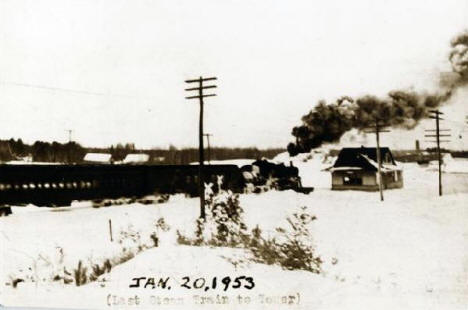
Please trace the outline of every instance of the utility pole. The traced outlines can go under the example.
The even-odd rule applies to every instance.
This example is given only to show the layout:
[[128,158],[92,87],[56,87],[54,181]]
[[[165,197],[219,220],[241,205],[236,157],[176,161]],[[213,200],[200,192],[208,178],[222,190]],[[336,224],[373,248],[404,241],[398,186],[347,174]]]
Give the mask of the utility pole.
[[383,190],[382,165],[381,161],[380,140],[380,133],[387,132],[391,132],[388,130],[383,130],[384,125],[379,123],[379,120],[376,120],[374,126],[369,126],[373,130],[366,131],[364,132],[371,133],[375,133],[376,135],[376,153],[378,169],[378,180],[380,196],[380,200],[384,202]]
[[211,164],[211,156],[210,141],[210,136],[214,136],[211,134],[207,133],[203,135],[206,136],[207,140],[208,154],[208,163]]
[[72,162],[71,158],[70,147],[71,149],[72,135],[73,130],[72,129],[68,129],[66,130],[68,133],[68,145],[65,146],[67,150],[67,160],[69,164]]
[[204,102],[203,98],[207,97],[216,96],[216,94],[204,94],[203,92],[205,89],[216,88],[216,85],[209,85],[207,86],[203,84],[204,82],[217,80],[217,77],[204,78],[200,76],[198,79],[185,80],[185,82],[190,84],[193,83],[199,84],[195,87],[184,89],[187,91],[197,91],[198,95],[189,96],[185,99],[199,99],[200,106],[199,127],[199,171],[198,180],[200,200],[200,217],[205,220],[205,201],[204,178],[203,173],[204,159],[203,136],[203,122]]
[[[433,133],[431,134],[426,134],[425,137],[435,137],[437,141],[426,141],[429,142],[435,142],[437,146],[438,162],[438,174],[439,196],[442,196],[443,191],[442,190],[442,168],[441,170],[442,160],[441,156],[440,143],[443,142],[450,142],[447,140],[440,140],[440,137],[449,137],[452,135],[448,134],[440,134],[441,131],[451,131],[448,129],[440,129],[440,123],[439,125],[440,120],[444,120],[439,116],[444,114],[438,110],[432,110],[428,112],[432,114],[428,117],[436,120],[436,124],[435,135]],[[426,130],[426,132],[432,132],[435,130]]]
[[72,134],[73,130],[72,129],[68,129],[66,130],[68,133],[68,142],[71,143],[72,139]]

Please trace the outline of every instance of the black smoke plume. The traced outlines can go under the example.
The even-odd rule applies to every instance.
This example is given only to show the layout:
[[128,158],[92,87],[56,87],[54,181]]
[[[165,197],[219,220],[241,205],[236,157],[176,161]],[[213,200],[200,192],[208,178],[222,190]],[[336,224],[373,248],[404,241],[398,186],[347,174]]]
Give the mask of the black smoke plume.
[[367,127],[374,126],[378,123],[381,126],[390,126],[400,128],[411,129],[415,127],[421,119],[427,117],[428,111],[438,107],[450,98],[455,88],[465,85],[468,81],[468,31],[454,38],[451,43],[452,48],[449,57],[454,72],[451,82],[438,92],[433,94],[425,93],[419,93],[415,91],[397,90],[389,92],[385,99],[370,95],[363,96],[355,99],[346,96],[339,98],[336,102],[328,103],[322,100],[307,114],[302,117],[302,124],[293,128],[292,134],[296,139],[295,143],[288,143],[287,150],[291,156],[307,152],[325,143],[337,142],[346,132],[352,129],[362,130]]
[[441,73],[440,83],[441,87],[449,88],[454,89],[460,87],[466,86],[468,83],[468,29],[454,38],[451,42],[451,50],[449,54],[449,58],[452,68],[452,72]]
[[455,37],[451,42],[452,49],[449,56],[453,71],[459,75],[456,82],[459,84],[463,84],[468,82],[468,30]]

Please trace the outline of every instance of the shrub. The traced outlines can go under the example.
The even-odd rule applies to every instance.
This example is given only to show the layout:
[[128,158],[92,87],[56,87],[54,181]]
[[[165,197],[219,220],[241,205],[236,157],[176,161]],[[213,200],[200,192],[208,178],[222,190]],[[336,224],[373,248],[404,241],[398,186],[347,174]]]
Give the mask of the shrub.
[[96,262],[91,256],[84,262],[80,259],[77,266],[70,267],[70,273],[64,265],[65,257],[64,249],[56,246],[54,254],[46,254],[42,253],[35,257],[30,257],[32,261],[32,265],[26,268],[21,268],[8,275],[9,280],[6,284],[16,288],[20,282],[32,282],[63,281],[64,284],[74,283],[79,286],[95,281],[102,275],[111,271],[114,266],[121,264],[133,258],[140,252],[149,248],[158,246],[160,232],[167,232],[170,228],[162,216],[154,224],[155,230],[150,234],[149,238],[152,242],[143,243],[140,232],[134,229],[133,225],[128,225],[127,229],[123,229],[119,231],[117,241],[120,246],[120,250],[115,256]]
[[257,226],[252,232],[251,238],[249,246],[254,256],[255,261],[267,264],[277,264],[289,270],[298,269],[318,273],[321,271],[321,267],[322,261],[320,257],[315,255],[315,250],[312,241],[312,237],[307,227],[309,223],[317,218],[311,215],[306,212],[306,207],[302,207],[300,213],[295,213],[290,217],[286,218],[290,226],[289,230],[282,228],[276,228],[277,238],[263,238],[260,230]]
[[234,194],[230,191],[222,192],[216,196],[212,196],[208,206],[212,220],[215,224],[215,234],[212,239],[214,239],[215,243],[222,246],[237,246],[242,243],[247,235],[247,228],[242,218],[243,212],[239,202],[239,195]]
[[109,259],[106,259],[101,267],[99,264],[94,264],[92,267],[92,272],[90,276],[89,275],[89,279],[92,283],[92,281],[96,281],[102,274],[110,272],[111,268],[112,270],[112,265]]
[[112,265],[117,265],[122,264],[126,262],[135,257],[136,254],[134,252],[130,251],[125,248],[123,248],[121,254],[120,252],[119,256],[114,257],[112,261]]
[[244,244],[246,238],[248,238],[247,228],[242,219],[243,211],[239,202],[239,195],[228,190],[224,190],[218,185],[219,193],[214,193],[211,189],[209,185],[205,201],[206,219],[199,218],[196,222],[195,235],[193,238],[185,236],[179,231],[177,231],[177,239],[179,244],[192,245],[197,245],[226,246],[235,247]]
[[122,246],[122,251],[139,251],[143,250],[144,247],[141,241],[141,236],[139,231],[135,230],[132,224],[129,224],[126,230],[120,230],[119,235],[117,242]]
[[251,238],[248,245],[246,247],[250,249],[254,256],[254,261],[267,264],[269,265],[274,264],[278,261],[279,254],[278,253],[278,245],[275,238],[270,238],[266,239],[262,237],[262,232],[257,225],[252,231]]
[[101,263],[95,263],[92,258],[89,258],[88,268],[84,266],[81,260],[78,262],[78,266],[73,272],[75,285],[80,286],[90,282],[96,281],[100,276],[111,271],[114,266],[121,264],[133,258],[138,253],[149,246],[142,244],[141,239],[140,232],[135,230],[132,225],[129,225],[127,229],[119,232],[118,242],[121,246],[120,253],[110,259],[106,259]]
[[[253,261],[266,264],[277,264],[288,270],[299,269],[317,273],[321,271],[322,259],[315,255],[315,251],[312,241],[312,237],[307,226],[317,218],[309,214],[305,206],[286,219],[289,225],[287,229],[280,227],[276,229],[274,237],[263,237],[262,232],[258,226],[249,233],[243,219],[243,210],[239,202],[239,196],[229,191],[220,190],[216,195],[213,191],[207,192],[206,207],[206,219],[197,218],[194,237],[187,237],[177,230],[177,240],[179,244],[198,246],[204,245],[215,246],[242,247],[250,250],[253,255]],[[207,188],[211,190],[211,185]]]
[[170,230],[170,226],[166,223],[163,217],[161,217],[155,222],[155,226],[156,230],[151,233],[150,237],[153,242],[154,247],[158,247],[159,243],[159,235],[160,231],[166,232]]
[[176,231],[177,237],[177,243],[181,245],[196,245],[193,242],[193,240],[184,235],[178,230]]
[[88,280],[87,273],[87,268],[82,266],[82,261],[80,260],[76,269],[74,269],[74,273],[73,271],[76,286],[78,286],[86,284]]

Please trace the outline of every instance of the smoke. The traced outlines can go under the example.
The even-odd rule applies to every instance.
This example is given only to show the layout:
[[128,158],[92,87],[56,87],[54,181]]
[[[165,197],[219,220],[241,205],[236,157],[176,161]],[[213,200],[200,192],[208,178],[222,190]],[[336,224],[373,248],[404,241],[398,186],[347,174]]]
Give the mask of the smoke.
[[449,58],[451,62],[452,66],[454,72],[458,73],[460,76],[460,82],[468,82],[468,30],[455,37],[451,43],[452,49]]
[[324,143],[331,143],[339,141],[343,134],[352,129],[362,130],[367,127],[374,126],[378,123],[381,126],[390,126],[399,128],[410,129],[414,128],[420,120],[428,116],[428,111],[438,107],[449,99],[455,89],[464,85],[468,80],[468,30],[453,39],[451,43],[452,49],[449,55],[449,59],[452,65],[454,76],[450,84],[445,86],[435,93],[423,93],[412,90],[396,90],[389,92],[385,98],[368,95],[353,99],[347,96],[343,96],[334,102],[328,103],[323,100],[319,101],[315,108],[301,118],[302,124],[293,128],[292,134],[296,139],[295,143],[290,143],[287,148],[289,153],[293,156],[299,153],[308,152],[312,149],[318,147]]

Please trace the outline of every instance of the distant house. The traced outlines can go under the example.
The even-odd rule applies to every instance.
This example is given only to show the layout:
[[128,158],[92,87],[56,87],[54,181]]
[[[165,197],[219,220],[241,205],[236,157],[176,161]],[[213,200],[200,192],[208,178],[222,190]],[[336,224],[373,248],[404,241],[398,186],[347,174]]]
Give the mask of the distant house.
[[112,156],[111,154],[103,153],[87,153],[83,159],[84,162],[87,163],[112,163]]
[[151,158],[152,162],[161,163],[165,161],[165,157],[161,156],[155,156]]
[[148,154],[139,153],[135,154],[127,154],[123,161],[124,164],[144,163],[148,162],[150,157]]
[[[332,190],[345,190],[350,189],[374,191],[379,190],[377,155],[376,148],[368,148],[362,147],[360,148],[343,148],[340,152],[334,164],[330,169],[332,176]],[[403,188],[402,170],[396,164],[390,151],[387,147],[380,148],[382,167],[381,165],[383,189],[398,188]]]

